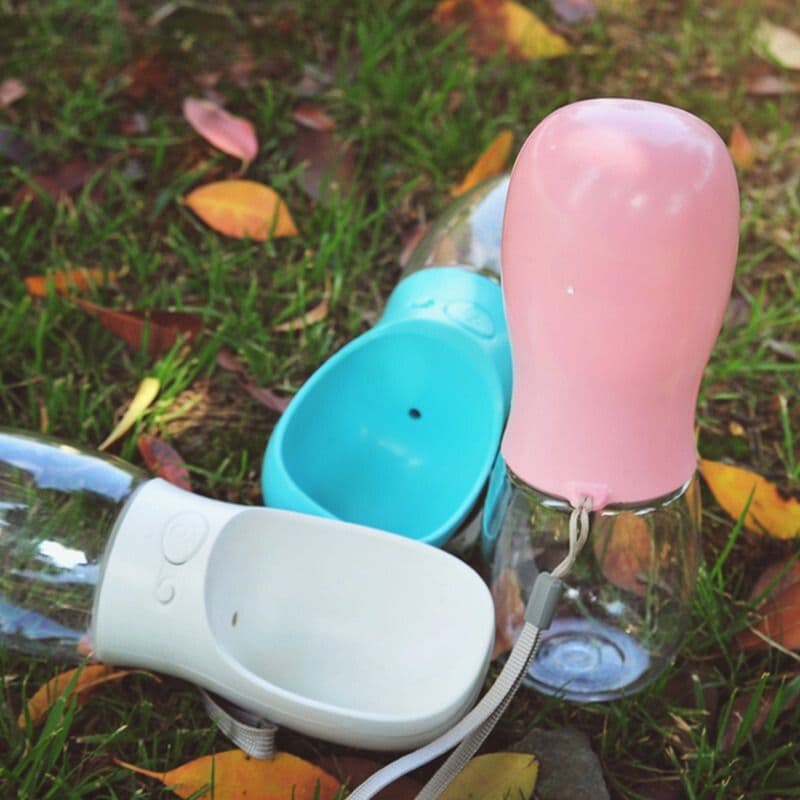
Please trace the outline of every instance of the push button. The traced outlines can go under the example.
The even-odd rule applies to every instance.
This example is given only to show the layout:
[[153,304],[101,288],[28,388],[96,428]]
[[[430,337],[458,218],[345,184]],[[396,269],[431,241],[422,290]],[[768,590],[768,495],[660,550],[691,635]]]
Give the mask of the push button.
[[162,540],[162,552],[167,561],[175,565],[184,564],[196,553],[203,543],[208,532],[208,524],[204,516],[196,512],[182,512],[175,516],[167,523]]
[[156,585],[155,594],[156,600],[160,603],[165,605],[171,602],[175,596],[175,587],[169,580],[163,580]]
[[460,301],[448,303],[444,310],[445,315],[452,321],[465,328],[474,334],[483,338],[491,338],[495,333],[495,328],[491,318],[487,312],[477,304]]

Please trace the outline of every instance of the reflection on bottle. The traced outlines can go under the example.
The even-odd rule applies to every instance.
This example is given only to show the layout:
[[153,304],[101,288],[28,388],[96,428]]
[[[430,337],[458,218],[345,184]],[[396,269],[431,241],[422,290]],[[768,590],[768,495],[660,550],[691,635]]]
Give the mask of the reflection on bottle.
[[71,446],[16,432],[0,432],[0,637],[0,642],[24,652],[77,659],[86,649],[94,593],[107,540],[125,502],[143,476],[131,466],[112,458],[82,452]]

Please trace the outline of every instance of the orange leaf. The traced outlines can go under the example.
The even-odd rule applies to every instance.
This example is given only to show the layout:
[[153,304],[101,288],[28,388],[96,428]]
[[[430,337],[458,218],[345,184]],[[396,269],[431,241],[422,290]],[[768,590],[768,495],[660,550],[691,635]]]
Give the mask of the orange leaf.
[[175,448],[167,442],[157,437],[149,435],[141,435],[137,441],[137,446],[147,467],[157,475],[175,485],[191,492],[191,484],[188,471],[182,458]]
[[784,648],[800,650],[800,582],[793,582],[772,593],[760,607],[761,619],[755,626],[739,634],[737,641],[739,646],[744,649],[767,649],[770,645],[763,637],[773,641]]
[[177,312],[158,310],[120,310],[107,308],[76,298],[74,302],[89,314],[97,318],[101,325],[134,349],[141,349],[146,337],[148,355],[154,357],[163,354],[172,348],[182,335],[190,343],[202,331],[203,325],[202,320],[198,315],[188,312]]
[[265,241],[272,237],[296,236],[298,231],[285,203],[275,191],[265,185],[245,180],[228,180],[208,184],[192,191],[185,199],[186,204],[208,225],[222,234],[235,238],[250,238],[260,241]]
[[[140,774],[157,779],[167,786],[180,798],[188,798],[207,787],[213,790],[213,800],[316,800],[318,787],[318,800],[334,800],[341,786],[332,776],[313,764],[287,753],[279,753],[271,760],[252,759],[239,750],[232,750],[196,759],[170,771],[161,773],[149,770],[118,760],[119,765]],[[212,797],[211,790],[201,797]]]
[[496,658],[511,650],[525,622],[525,605],[523,601],[516,571],[512,569],[505,569],[500,575],[492,587],[492,593],[495,609],[495,643],[492,658]]
[[247,120],[231,114],[211,101],[188,96],[183,102],[183,113],[185,118],[195,130],[216,148],[247,163],[254,160],[258,152],[258,144],[253,124]]
[[781,540],[800,536],[800,503],[793,498],[782,495],[776,486],[756,473],[749,470],[717,462],[700,459],[698,468],[720,506],[736,520],[741,517],[752,492],[752,499],[743,525],[754,533],[766,533]]
[[739,122],[735,122],[733,126],[728,146],[729,151],[735,164],[743,170],[749,169],[755,163],[756,157],[756,153],[753,143]]
[[441,0],[434,11],[434,21],[446,30],[461,26],[466,26],[470,49],[478,56],[490,57],[505,50],[510,57],[520,60],[528,60],[557,57],[570,52],[571,48],[564,38],[550,29],[526,7],[512,0]]
[[52,283],[54,291],[60,294],[66,294],[74,290],[81,291],[93,286],[103,286],[107,281],[112,281],[116,278],[116,274],[112,272],[107,272],[99,268],[78,268],[65,271],[60,271],[42,275],[30,276],[24,279],[25,284],[29,294],[35,297],[47,297],[48,285]]
[[[322,758],[320,764],[322,768],[340,777],[350,790],[358,786],[385,765],[372,760],[356,756],[337,755]],[[394,781],[389,786],[375,794],[375,800],[413,800],[421,792],[422,784],[413,778],[407,776],[403,776]]]
[[[78,703],[85,702],[92,690],[107,683],[118,680],[128,675],[130,671],[116,670],[108,665],[94,664],[61,673],[40,687],[28,701],[27,706],[27,715],[34,724],[40,722],[48,713],[51,707],[62,694],[69,689],[71,694],[76,696]],[[23,712],[18,719],[18,726],[24,730],[26,723],[26,716]]]
[[650,529],[645,519],[631,512],[621,512],[617,516],[609,518],[601,518],[593,537],[595,556],[605,577],[614,585],[641,597],[645,597],[648,590],[650,569],[653,561],[653,541]]
[[513,139],[512,132],[505,130],[498,134],[495,138],[479,157],[460,184],[451,190],[451,195],[455,197],[462,195],[482,181],[501,172],[505,169],[511,150]]
[[329,304],[328,299],[326,296],[319,304],[300,317],[273,326],[273,331],[278,332],[289,332],[298,330],[302,330],[307,327],[323,320],[327,317],[329,310]]

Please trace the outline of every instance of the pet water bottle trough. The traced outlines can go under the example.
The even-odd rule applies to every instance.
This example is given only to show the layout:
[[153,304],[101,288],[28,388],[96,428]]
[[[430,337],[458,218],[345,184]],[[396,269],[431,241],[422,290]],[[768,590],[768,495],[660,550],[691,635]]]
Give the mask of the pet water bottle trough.
[[237,506],[190,494],[160,479],[149,479],[123,462],[22,433],[0,432],[0,643],[24,651],[76,659],[90,652],[106,663],[149,668],[186,679],[251,712],[310,735],[362,748],[398,750],[424,743],[449,727],[469,709],[480,688],[493,644],[493,614],[490,593],[476,573],[452,555],[399,536],[351,524],[274,509]]
[[434,545],[443,545],[466,520],[485,488],[500,442],[511,394],[511,365],[498,271],[502,211],[508,180],[506,175],[482,184],[454,204],[412,255],[409,266],[388,301],[379,323],[338,351],[307,380],[284,411],[268,443],[261,476],[265,505],[374,526]]

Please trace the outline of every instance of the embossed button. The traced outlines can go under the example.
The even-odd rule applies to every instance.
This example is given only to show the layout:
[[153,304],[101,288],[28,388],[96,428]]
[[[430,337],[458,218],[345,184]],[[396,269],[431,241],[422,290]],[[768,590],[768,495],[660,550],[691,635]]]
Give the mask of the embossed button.
[[182,512],[175,516],[167,523],[162,540],[162,551],[165,558],[171,563],[177,565],[184,564],[198,551],[206,537],[208,529],[208,524],[204,516],[197,512]]
[[452,321],[462,326],[474,334],[484,338],[491,338],[495,333],[495,327],[489,314],[480,306],[471,302],[455,301],[448,304],[445,308],[445,315]]
[[163,580],[156,585],[155,596],[157,601],[162,604],[167,604],[172,601],[175,595],[175,587],[169,580]]

